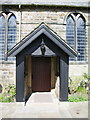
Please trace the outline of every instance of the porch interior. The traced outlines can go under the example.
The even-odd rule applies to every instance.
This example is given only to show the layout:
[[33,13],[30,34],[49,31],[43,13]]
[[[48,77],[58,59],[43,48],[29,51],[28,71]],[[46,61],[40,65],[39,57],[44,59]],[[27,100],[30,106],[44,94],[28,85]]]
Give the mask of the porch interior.
[[[24,92],[25,99],[27,102],[28,99],[31,95],[33,93],[32,88],[32,56],[26,56],[25,59],[25,81],[24,85],[25,83]],[[59,97],[59,92],[58,94],[59,90],[58,89],[59,85],[57,85],[58,83],[57,84],[58,80],[58,70],[59,72],[58,63],[58,57],[54,56],[52,56],[51,58],[50,56],[51,62],[51,81],[50,79],[51,83],[51,90],[50,91],[54,89],[55,89],[55,94],[56,92],[57,97]]]

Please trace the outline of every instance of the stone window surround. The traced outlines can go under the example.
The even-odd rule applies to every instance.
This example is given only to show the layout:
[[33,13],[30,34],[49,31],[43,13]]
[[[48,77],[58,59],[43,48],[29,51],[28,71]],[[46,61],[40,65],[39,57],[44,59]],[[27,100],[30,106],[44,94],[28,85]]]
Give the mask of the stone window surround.
[[[84,19],[85,23],[85,26],[88,26],[86,24],[86,20],[85,16],[81,13],[77,12],[72,12],[68,13],[68,14],[65,19],[65,24],[67,24],[67,22],[66,22],[69,16],[71,16],[72,17],[74,21],[74,26],[75,32],[74,36],[75,34],[75,48],[77,51],[77,24],[76,23],[78,19],[80,16]],[[74,58],[74,61],[72,61],[68,62],[72,65],[75,64],[87,64],[88,62],[87,57],[86,53],[87,55],[87,51],[84,52],[86,52],[85,57],[86,57],[86,61],[77,61],[77,57]],[[74,15],[77,14],[76,16]],[[86,32],[86,29],[85,30]],[[87,45],[86,46],[87,48]]]
[[[5,45],[4,43],[5,49],[5,54],[4,52],[5,57],[5,61],[0,61],[0,63],[14,63],[14,61],[6,61],[7,59],[8,45],[7,46],[8,42],[8,23],[9,19],[12,15],[16,17],[12,12],[9,12],[8,11],[4,12],[0,13],[0,16],[4,16],[5,20],[5,24],[6,22],[5,27]],[[8,15],[7,13],[8,12]]]

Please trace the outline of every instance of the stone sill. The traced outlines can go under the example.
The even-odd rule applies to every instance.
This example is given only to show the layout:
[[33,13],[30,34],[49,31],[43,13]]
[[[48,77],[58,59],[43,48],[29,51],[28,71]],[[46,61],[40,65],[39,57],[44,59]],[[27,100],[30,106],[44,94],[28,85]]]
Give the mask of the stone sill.
[[16,64],[16,61],[0,61],[0,64]]
[[69,62],[69,65],[87,65],[89,63],[87,62],[82,62],[72,61],[74,62]]

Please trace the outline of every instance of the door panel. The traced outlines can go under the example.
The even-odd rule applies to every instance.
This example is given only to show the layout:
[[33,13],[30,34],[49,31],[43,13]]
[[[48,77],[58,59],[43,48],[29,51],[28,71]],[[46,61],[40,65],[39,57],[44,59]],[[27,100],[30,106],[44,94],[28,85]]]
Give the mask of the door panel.
[[32,57],[32,91],[35,92],[40,92],[38,91],[44,92],[52,90],[51,89],[51,58],[49,57]]

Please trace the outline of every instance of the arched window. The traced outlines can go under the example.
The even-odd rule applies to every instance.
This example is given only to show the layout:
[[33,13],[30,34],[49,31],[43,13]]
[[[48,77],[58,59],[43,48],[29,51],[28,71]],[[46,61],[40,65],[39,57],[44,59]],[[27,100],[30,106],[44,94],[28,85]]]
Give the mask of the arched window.
[[4,60],[5,54],[5,27],[6,25],[5,18],[2,14],[0,17],[0,60]]
[[[16,18],[12,13],[6,12],[8,13],[2,13],[2,15],[0,17],[0,61],[4,61],[7,57],[7,54],[8,50],[9,50],[15,45],[16,41]],[[9,60],[15,60],[15,57],[9,57],[8,61]]]
[[70,45],[72,47],[79,53],[77,59],[76,57],[74,58],[75,57],[70,57],[70,61],[75,61],[73,60],[77,61],[75,60],[82,62],[82,61],[85,62],[86,60],[86,39],[85,41],[86,37],[85,32],[85,28],[86,24],[85,26],[85,20],[83,16],[81,14],[77,13],[78,14],[74,13],[76,14],[73,13],[73,15],[71,14],[69,15],[66,22],[67,22],[66,27],[66,39],[67,41]]
[[16,19],[14,15],[10,16],[10,17],[8,21],[8,50],[9,50],[15,45],[16,39]]
[[80,61],[85,61],[85,51],[86,47],[85,34],[85,22],[83,18],[81,17],[79,17],[77,21],[77,50],[79,53],[77,60]]
[[[72,17],[73,16],[69,16],[67,19],[66,30],[66,37],[67,41],[70,45],[71,47],[75,48],[75,36],[74,33],[75,35],[74,28],[75,30],[74,25],[74,21]],[[70,57],[70,60],[74,60],[74,58],[72,57]]]
[[[16,41],[16,17],[13,15],[11,15],[8,20],[8,37],[7,41],[8,45],[7,49],[9,50],[15,45]],[[9,60],[13,60],[15,58],[13,57],[9,57]]]

